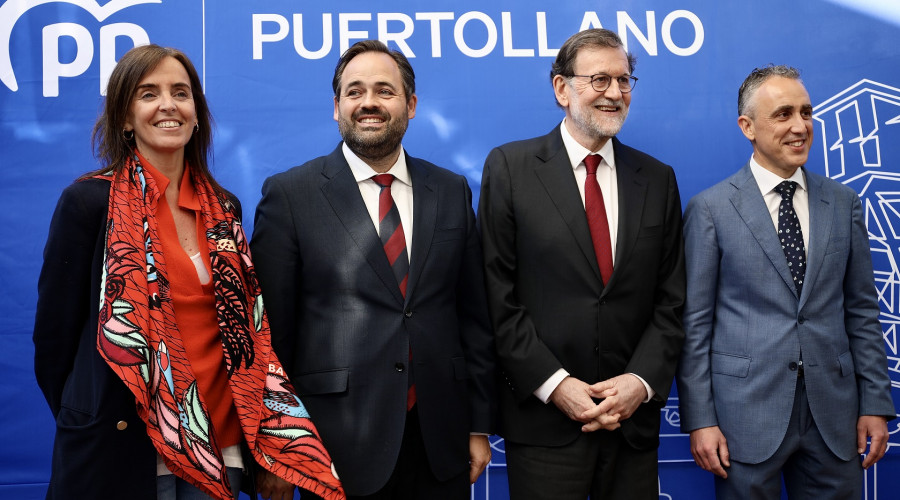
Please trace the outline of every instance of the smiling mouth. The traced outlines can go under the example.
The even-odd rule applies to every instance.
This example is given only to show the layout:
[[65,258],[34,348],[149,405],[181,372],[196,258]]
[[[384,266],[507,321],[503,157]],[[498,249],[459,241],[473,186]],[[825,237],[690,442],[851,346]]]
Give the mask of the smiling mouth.
[[787,145],[793,147],[801,147],[805,144],[805,140],[795,140],[797,141],[788,142]]
[[181,123],[177,121],[161,121],[154,125],[157,128],[175,128],[180,127]]
[[600,111],[607,112],[616,112],[620,109],[619,108],[618,106],[603,105],[599,105],[594,107]]

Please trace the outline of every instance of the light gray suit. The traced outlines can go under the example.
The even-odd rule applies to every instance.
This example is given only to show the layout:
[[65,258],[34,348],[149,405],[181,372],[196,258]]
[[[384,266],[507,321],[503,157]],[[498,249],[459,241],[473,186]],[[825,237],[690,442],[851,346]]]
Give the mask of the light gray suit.
[[733,176],[692,198],[685,212],[687,296],[684,318],[686,337],[677,379],[683,432],[718,425],[727,439],[731,460],[757,465],[773,456],[787,434],[798,383],[797,363],[802,357],[809,410],[828,449],[845,462],[857,456],[856,421],[860,415],[894,416],[868,241],[860,200],[852,189],[805,169],[809,199],[809,240],[806,272],[802,295],[798,297],[773,222],[748,164]]

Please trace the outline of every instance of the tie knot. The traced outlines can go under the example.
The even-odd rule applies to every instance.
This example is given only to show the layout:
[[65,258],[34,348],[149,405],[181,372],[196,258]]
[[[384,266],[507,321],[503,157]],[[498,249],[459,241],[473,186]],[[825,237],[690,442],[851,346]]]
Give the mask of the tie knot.
[[595,175],[597,171],[598,167],[602,160],[602,156],[597,154],[588,154],[584,159],[584,163],[586,167],[588,175]]
[[794,181],[789,181],[785,180],[778,184],[773,190],[777,192],[781,195],[783,199],[791,200],[794,194],[798,184]]
[[377,184],[382,188],[390,187],[395,178],[392,174],[379,174],[372,177],[373,181]]

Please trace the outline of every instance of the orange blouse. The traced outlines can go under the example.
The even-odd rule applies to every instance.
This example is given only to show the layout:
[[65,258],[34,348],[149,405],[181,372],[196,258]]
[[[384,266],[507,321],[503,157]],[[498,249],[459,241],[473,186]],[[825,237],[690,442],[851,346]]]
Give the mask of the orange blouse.
[[[239,444],[243,438],[228,380],[221,337],[219,331],[213,283],[201,284],[196,267],[190,257],[180,245],[172,213],[165,198],[165,192],[170,180],[141,157],[141,163],[156,182],[162,195],[159,203],[157,216],[159,237],[165,257],[167,272],[176,320],[191,368],[196,378],[199,390],[209,410],[216,439],[221,448]],[[211,275],[210,260],[206,245],[207,238],[199,216],[200,206],[187,167],[180,182],[178,206],[194,212],[200,253],[207,272]]]

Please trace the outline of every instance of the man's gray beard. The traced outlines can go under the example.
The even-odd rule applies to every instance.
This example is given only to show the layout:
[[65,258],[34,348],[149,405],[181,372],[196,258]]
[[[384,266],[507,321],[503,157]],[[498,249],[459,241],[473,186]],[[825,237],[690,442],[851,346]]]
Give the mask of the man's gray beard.
[[396,152],[401,143],[407,127],[407,123],[393,120],[389,123],[387,128],[379,135],[366,137],[355,128],[353,123],[349,123],[341,116],[339,122],[339,130],[344,141],[352,152],[361,158],[375,160],[379,160],[387,157]]
[[[624,124],[629,109],[625,107],[625,112],[621,120],[599,120],[591,114],[587,113],[583,114],[580,108],[572,108],[572,116],[575,126],[579,128],[585,133],[590,136],[601,137],[614,137],[621,129]],[[619,105],[624,107],[624,104]]]

